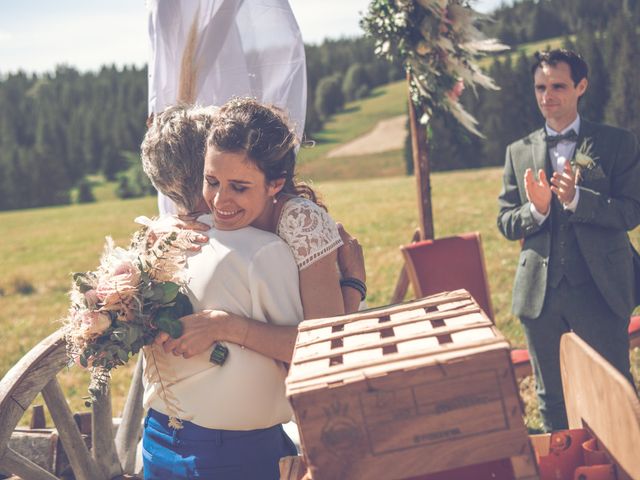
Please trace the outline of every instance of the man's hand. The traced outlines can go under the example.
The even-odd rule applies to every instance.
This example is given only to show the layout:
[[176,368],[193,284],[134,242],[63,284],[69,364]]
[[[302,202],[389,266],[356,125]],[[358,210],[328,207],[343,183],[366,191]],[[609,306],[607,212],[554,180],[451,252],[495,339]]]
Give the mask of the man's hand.
[[576,178],[572,168],[571,163],[566,161],[562,173],[555,172],[551,180],[552,185],[551,190],[564,205],[570,204],[574,199],[576,192]]
[[548,213],[550,205],[552,192],[551,188],[547,180],[544,170],[540,169],[538,173],[539,180],[536,181],[533,171],[530,168],[526,170],[524,178],[525,188],[527,198],[535,207],[540,214],[545,215]]

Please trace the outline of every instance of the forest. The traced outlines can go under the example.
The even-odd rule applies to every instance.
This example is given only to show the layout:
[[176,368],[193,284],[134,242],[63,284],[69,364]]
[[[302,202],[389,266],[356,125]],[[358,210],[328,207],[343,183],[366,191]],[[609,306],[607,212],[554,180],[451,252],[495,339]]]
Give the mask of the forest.
[[[118,183],[118,195],[124,198],[154,193],[139,165],[139,146],[144,133],[147,114],[147,74],[145,68],[104,66],[97,72],[79,72],[71,66],[61,65],[52,72],[38,75],[25,72],[2,74],[0,80],[0,210],[6,210],[93,201],[90,177],[98,175]],[[590,67],[589,88],[581,103],[581,114],[593,121],[622,126],[640,135],[640,93],[634,84],[640,76],[640,44],[636,36],[640,13],[639,0],[523,0],[494,11],[493,20],[481,23],[484,32],[512,46],[512,54],[499,56],[486,63],[487,70],[502,90],[495,92],[466,90],[462,97],[465,107],[479,120],[484,139],[471,135],[446,114],[435,115],[429,125],[429,152],[433,171],[501,165],[506,145],[541,125],[542,120],[535,105],[530,68],[531,60],[517,45],[561,37],[565,46],[574,48],[584,56]],[[325,41],[320,45],[305,45],[308,74],[308,96],[306,138],[321,130],[325,120],[342,109],[346,102],[367,97],[374,87],[404,78],[403,67],[375,57],[372,38],[361,37]],[[407,161],[406,170],[411,175],[411,162]]]

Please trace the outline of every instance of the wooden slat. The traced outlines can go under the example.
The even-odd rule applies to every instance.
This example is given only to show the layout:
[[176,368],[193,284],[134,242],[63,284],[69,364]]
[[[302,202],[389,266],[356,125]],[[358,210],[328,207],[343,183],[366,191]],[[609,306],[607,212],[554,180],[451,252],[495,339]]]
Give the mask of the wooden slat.
[[[415,309],[432,307],[447,303],[462,301],[468,301],[469,305],[473,303],[469,293],[462,289],[431,296],[423,299],[402,304],[382,307],[338,317],[333,317],[321,319],[307,320],[299,324],[298,331],[305,331],[328,326],[341,325],[349,323],[355,319],[361,320],[378,317]],[[464,305],[460,305],[460,309]]]
[[[295,356],[292,363],[299,364],[310,361],[319,360],[338,356],[350,353],[393,345],[409,340],[415,341],[420,339],[431,338],[443,335],[448,335],[477,328],[489,328],[494,325],[489,321],[453,327],[444,326],[435,328],[431,331],[415,335],[411,337],[392,337],[382,338],[374,344],[370,344],[347,347],[341,347],[333,349],[329,352],[318,354],[313,354],[306,356],[299,354]],[[475,342],[466,342],[458,347],[467,348],[480,344],[485,344],[484,340]],[[434,349],[425,348],[423,354],[431,350],[436,351],[440,351],[444,348],[440,346]],[[358,335],[354,331],[350,335]],[[495,343],[495,337],[490,340]],[[342,334],[341,337],[350,336]]]
[[[440,345],[439,347],[418,352],[404,353],[396,353],[382,356],[378,358],[347,365],[338,365],[304,375],[297,375],[297,370],[293,369],[286,380],[288,396],[291,391],[305,389],[320,379],[322,383],[331,383],[341,381],[347,376],[352,377],[356,374],[364,378],[371,374],[381,374],[389,370],[404,368],[415,368],[419,366],[441,362],[446,362],[449,357],[453,357],[458,352],[463,350],[466,355],[470,356],[492,350],[503,350],[508,351],[510,345],[504,340],[493,338],[478,342],[470,347],[468,343],[463,345],[452,344]],[[431,360],[427,358],[432,353],[438,353],[437,362],[432,356]]]
[[[398,319],[376,324],[361,328],[357,332],[353,331],[341,331],[335,332],[327,336],[322,336],[303,342],[298,343],[295,347],[302,348],[310,345],[348,336],[368,333],[377,332],[391,328],[415,323],[426,322],[451,318],[452,314],[449,310],[444,312],[430,312],[419,318]],[[476,305],[470,305],[455,311],[459,316],[482,312]],[[464,329],[472,328],[480,326],[493,326],[493,324],[489,319],[478,322],[470,323],[465,325]],[[439,333],[439,328],[446,328],[444,327],[439,327],[433,330],[434,336],[439,335],[446,332]]]
[[125,472],[133,472],[135,468],[136,454],[136,446],[140,436],[142,419],[144,412],[142,401],[143,397],[142,372],[143,373],[142,356],[140,353],[133,375],[123,413],[121,422],[115,437],[115,443],[116,449],[121,466]]
[[0,469],[11,473],[23,479],[34,480],[59,480],[55,476],[23,456],[14,451],[10,448],[7,448],[4,456],[0,461]]
[[632,478],[640,480],[640,465],[638,452],[640,447],[640,402],[633,388],[623,375],[619,372],[583,340],[574,333],[566,333],[561,340],[561,369],[564,395],[570,428],[581,428],[588,427],[598,439],[618,465]]
[[2,458],[4,450],[15,427],[36,396],[42,389],[67,363],[66,348],[62,331],[58,330],[39,343],[15,364],[0,381],[0,458]]
[[113,432],[113,424],[111,403],[110,386],[107,386],[104,392],[96,394],[96,399],[92,405],[93,409],[92,422],[92,443],[93,457],[102,471],[105,477],[109,479],[123,474],[123,472],[116,451]]
[[101,478],[107,479],[102,474],[97,465],[92,459],[89,451],[82,437],[74,420],[61,388],[55,377],[43,388],[42,393],[63,445],[76,479],[79,480],[97,480]]

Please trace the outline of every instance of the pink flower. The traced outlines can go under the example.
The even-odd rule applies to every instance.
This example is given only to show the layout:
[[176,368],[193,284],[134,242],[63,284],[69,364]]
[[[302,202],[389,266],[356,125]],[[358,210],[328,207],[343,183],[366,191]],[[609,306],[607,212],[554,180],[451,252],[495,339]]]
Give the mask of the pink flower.
[[104,333],[111,325],[111,319],[108,314],[96,311],[85,311],[81,313],[78,312],[80,323],[79,335],[85,339],[92,339]]
[[95,309],[96,305],[99,303],[100,299],[95,289],[91,289],[84,293],[85,301],[87,308],[91,309],[91,310]]
[[96,293],[98,297],[104,304],[107,310],[111,310],[113,306],[117,306],[123,303],[128,303],[129,300],[137,294],[138,288],[140,281],[140,271],[130,262],[124,262],[115,267],[111,276],[104,275],[99,278]]

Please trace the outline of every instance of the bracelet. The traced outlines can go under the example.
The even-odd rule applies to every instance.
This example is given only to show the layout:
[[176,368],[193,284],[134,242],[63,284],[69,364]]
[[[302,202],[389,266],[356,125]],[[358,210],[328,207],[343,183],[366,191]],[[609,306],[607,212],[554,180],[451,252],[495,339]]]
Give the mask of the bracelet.
[[340,287],[348,287],[352,288],[356,290],[360,293],[361,297],[361,301],[365,301],[367,290],[366,284],[362,281],[356,278],[352,277],[348,277],[340,280]]

